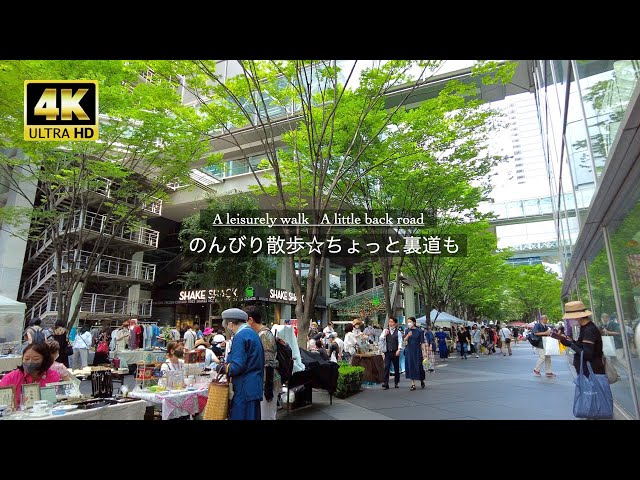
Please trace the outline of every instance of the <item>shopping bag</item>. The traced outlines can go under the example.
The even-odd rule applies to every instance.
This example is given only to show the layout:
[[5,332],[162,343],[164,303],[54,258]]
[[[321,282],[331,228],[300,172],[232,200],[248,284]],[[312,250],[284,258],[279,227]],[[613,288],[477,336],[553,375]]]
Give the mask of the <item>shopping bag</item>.
[[594,373],[590,362],[587,362],[589,373],[588,379],[584,374],[583,368],[583,352],[581,352],[580,365],[580,373],[575,381],[576,386],[575,390],[573,412],[574,416],[578,418],[599,419],[608,419],[613,418],[613,399],[607,375]]
[[204,410],[203,417],[204,420],[226,420],[228,416],[229,404],[229,383],[221,381],[222,375],[218,375],[218,377],[211,382],[209,386],[207,403]]
[[615,343],[613,336],[602,336],[603,349],[603,353],[605,356],[614,357],[616,356],[616,352]]
[[607,356],[603,357],[603,361],[605,368],[605,370],[609,384],[616,383],[620,378],[618,373],[612,360],[605,358]]
[[559,350],[561,355],[564,355],[566,352],[567,347],[562,344],[563,343],[559,342]]
[[561,355],[559,347],[559,341],[553,338],[545,336],[543,339],[543,344],[545,352],[545,355],[556,356]]

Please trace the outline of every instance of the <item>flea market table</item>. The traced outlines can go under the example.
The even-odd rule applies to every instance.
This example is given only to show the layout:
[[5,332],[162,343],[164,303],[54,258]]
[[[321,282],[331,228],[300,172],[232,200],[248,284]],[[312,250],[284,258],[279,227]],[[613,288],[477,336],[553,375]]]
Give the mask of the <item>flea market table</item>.
[[360,366],[365,369],[363,377],[363,381],[381,383],[384,379],[384,360],[382,354],[356,354],[352,356],[351,366]]
[[128,397],[138,398],[144,400],[147,405],[161,406],[162,412],[162,420],[167,420],[187,415],[191,416],[196,415],[205,408],[208,398],[208,393],[209,383],[201,384],[194,390],[189,390],[167,391],[154,393],[146,390],[135,390],[128,393]]
[[15,369],[22,364],[22,355],[13,356],[9,355],[10,356],[6,356],[0,357],[0,372],[8,372]]
[[19,413],[3,418],[6,420],[143,420],[145,415],[146,405],[144,401],[133,401],[125,403],[83,410],[79,409],[71,410],[62,415],[48,415],[36,417],[26,413]]

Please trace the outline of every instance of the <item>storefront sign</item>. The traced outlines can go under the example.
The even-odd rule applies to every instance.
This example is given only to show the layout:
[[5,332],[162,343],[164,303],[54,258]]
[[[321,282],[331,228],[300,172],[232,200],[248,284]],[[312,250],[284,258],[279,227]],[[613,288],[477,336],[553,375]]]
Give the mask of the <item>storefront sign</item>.
[[238,288],[228,288],[226,289],[216,289],[186,290],[180,291],[179,297],[179,301],[187,301],[195,303],[211,303],[223,298],[238,300]]
[[269,289],[269,297],[270,301],[278,302],[283,303],[290,303],[295,304],[297,301],[297,297],[295,293],[291,292],[281,289]]

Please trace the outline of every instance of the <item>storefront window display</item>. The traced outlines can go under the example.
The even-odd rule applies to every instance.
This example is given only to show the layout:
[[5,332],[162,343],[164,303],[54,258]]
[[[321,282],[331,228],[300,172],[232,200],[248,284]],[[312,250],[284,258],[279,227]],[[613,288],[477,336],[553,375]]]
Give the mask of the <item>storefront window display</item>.
[[[640,361],[638,354],[640,343],[638,339],[640,332],[640,199],[636,201],[626,214],[621,211],[609,230],[611,250],[614,261],[617,281],[620,294],[623,321],[619,321],[616,330],[612,333],[616,341],[616,354],[618,362],[629,366],[634,377],[636,396],[640,397]],[[640,197],[640,186],[636,186],[636,198]]]
[[[600,329],[603,336],[603,343],[607,360],[613,362],[620,376],[619,380],[610,386],[615,400],[633,416],[635,409],[631,391],[631,375],[624,360],[622,337],[616,333],[621,330],[616,308],[614,292],[606,250],[603,240],[600,240],[601,247],[598,253],[592,261],[588,263],[588,271],[592,294],[594,313],[593,320]],[[613,337],[613,348],[607,348],[605,342],[612,344],[605,337]]]

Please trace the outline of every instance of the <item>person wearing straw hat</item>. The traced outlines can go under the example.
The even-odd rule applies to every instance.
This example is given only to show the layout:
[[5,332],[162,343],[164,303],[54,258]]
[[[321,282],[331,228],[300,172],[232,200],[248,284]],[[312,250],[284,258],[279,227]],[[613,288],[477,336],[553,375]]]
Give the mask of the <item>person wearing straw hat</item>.
[[590,361],[594,374],[606,374],[605,370],[602,337],[600,331],[590,318],[592,312],[587,309],[582,301],[572,301],[565,304],[565,313],[562,319],[577,319],[580,326],[580,331],[578,339],[574,341],[573,338],[566,335],[560,335],[559,339],[561,343],[575,351],[577,355],[574,355],[573,364],[577,372],[580,372],[580,354],[583,353],[583,372],[585,376],[589,377],[589,371],[586,363]]
[[230,407],[229,420],[261,420],[261,414],[260,403],[263,398],[264,352],[262,344],[258,334],[247,324],[248,314],[239,308],[230,308],[222,312],[222,318],[234,335],[231,347],[224,363],[220,363],[216,368],[216,372],[226,374],[232,381],[234,395]]

